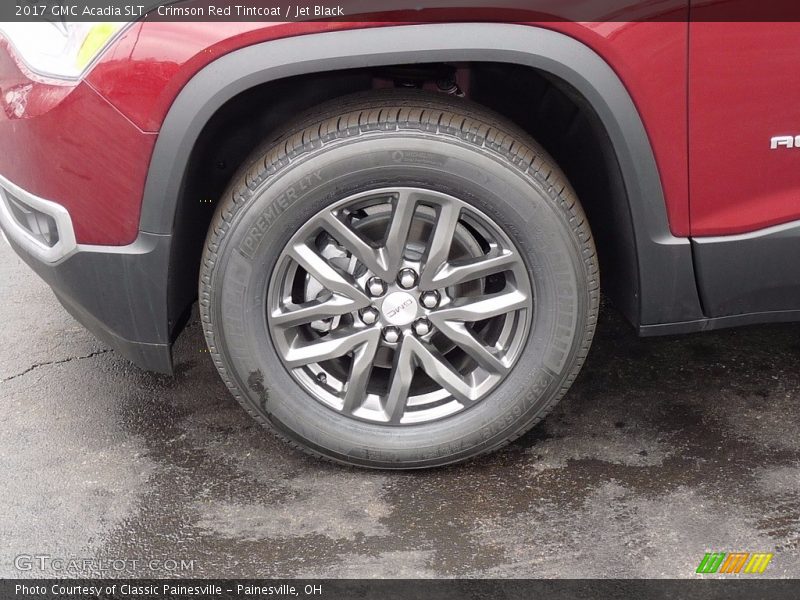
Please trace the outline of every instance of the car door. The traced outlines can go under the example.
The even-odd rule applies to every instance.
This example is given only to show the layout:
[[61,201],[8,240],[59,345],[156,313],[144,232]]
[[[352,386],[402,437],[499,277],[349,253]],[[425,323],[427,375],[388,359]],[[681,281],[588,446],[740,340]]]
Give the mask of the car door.
[[[693,0],[689,39],[689,151],[690,217],[701,296],[708,316],[742,315],[746,313],[783,312],[800,308],[800,271],[786,262],[800,258],[800,137],[800,37],[800,23],[790,21],[787,8],[786,21],[761,22],[744,20],[762,17],[753,3],[734,1],[713,2]],[[779,18],[783,13],[773,13],[769,18]]]

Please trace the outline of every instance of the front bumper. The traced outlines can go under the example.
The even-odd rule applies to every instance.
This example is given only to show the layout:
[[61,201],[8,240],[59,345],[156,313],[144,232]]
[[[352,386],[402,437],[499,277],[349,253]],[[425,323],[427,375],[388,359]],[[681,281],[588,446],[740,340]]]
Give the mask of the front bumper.
[[26,72],[6,41],[0,36],[0,175],[36,197],[56,201],[71,217],[77,243],[115,246],[133,243],[138,234],[142,194],[156,135],[140,130],[84,81],[74,83],[45,79]]
[[16,57],[12,47],[0,36],[0,229],[13,248],[51,287],[64,307],[99,338],[143,369],[171,373],[170,331],[174,330],[167,315],[167,268],[171,236],[139,232],[139,217],[144,184],[156,135],[140,130],[84,81],[69,84],[32,75]]
[[[171,236],[141,233],[133,244],[125,246],[93,246],[77,244],[69,214],[58,204],[34,196],[0,176],[0,229],[16,253],[50,286],[61,303],[79,322],[123,356],[146,370],[165,373],[172,373],[172,362],[166,310],[167,282],[163,267],[167,260]],[[11,199],[12,195],[17,205],[55,218],[57,242],[51,246],[39,239],[12,208]]]

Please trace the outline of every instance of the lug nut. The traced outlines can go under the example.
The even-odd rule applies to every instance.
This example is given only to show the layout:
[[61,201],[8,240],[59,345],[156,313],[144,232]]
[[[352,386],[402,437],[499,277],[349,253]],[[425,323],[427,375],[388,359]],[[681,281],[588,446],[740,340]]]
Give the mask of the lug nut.
[[422,294],[420,298],[420,301],[423,306],[428,309],[432,309],[436,308],[439,304],[440,300],[440,294],[436,291],[429,291]]
[[386,285],[380,278],[376,277],[372,277],[367,281],[366,288],[367,292],[373,297],[377,297],[381,296],[385,293],[386,289]]
[[389,343],[393,344],[398,342],[401,336],[401,332],[399,328],[392,326],[388,326],[383,331],[383,336],[385,341]]
[[369,307],[360,311],[360,317],[363,323],[368,325],[372,325],[377,322],[379,315],[378,311],[375,308]]
[[407,268],[402,270],[399,272],[397,281],[400,286],[405,289],[410,289],[416,285],[418,277],[415,271]]
[[431,332],[432,326],[429,320],[425,318],[420,318],[415,321],[413,327],[414,331],[417,336],[424,336]]

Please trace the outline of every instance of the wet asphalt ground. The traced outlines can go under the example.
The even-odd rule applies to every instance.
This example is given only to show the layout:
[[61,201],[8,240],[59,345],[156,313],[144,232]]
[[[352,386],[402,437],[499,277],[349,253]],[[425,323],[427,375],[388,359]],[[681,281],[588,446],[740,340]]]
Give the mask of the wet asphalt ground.
[[294,577],[691,577],[706,551],[776,553],[764,576],[800,577],[800,325],[764,326],[679,337],[640,340],[612,308],[604,308],[590,358],[572,390],[545,423],[503,451],[467,464],[426,472],[404,473],[368,472],[329,465],[297,453],[257,426],[231,398],[210,362],[196,318],[177,342],[175,378],[144,373],[101,345],[63,310],[46,286],[0,241],[0,578],[66,574],[21,560],[20,555],[95,559],[104,576]]

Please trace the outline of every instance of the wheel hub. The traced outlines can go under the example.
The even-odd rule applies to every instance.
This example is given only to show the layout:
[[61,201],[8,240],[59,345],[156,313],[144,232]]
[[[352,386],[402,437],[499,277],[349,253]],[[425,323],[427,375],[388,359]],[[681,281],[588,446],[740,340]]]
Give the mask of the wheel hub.
[[404,326],[412,323],[418,314],[419,306],[417,301],[411,293],[398,291],[390,294],[386,297],[381,306],[381,313],[384,322],[390,325],[399,326]]

